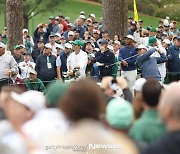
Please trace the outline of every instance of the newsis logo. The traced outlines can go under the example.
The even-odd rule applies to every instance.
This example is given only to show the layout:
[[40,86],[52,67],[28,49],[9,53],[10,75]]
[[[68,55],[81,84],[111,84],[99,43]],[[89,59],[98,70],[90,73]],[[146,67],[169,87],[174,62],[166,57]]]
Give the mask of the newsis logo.
[[123,145],[119,144],[90,144],[88,145],[89,149],[95,149],[93,150],[98,149],[122,149],[123,147]]

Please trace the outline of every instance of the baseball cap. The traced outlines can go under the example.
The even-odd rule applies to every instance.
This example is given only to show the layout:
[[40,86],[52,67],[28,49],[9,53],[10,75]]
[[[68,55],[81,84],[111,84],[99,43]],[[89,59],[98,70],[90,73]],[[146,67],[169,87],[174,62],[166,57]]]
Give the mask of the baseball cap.
[[74,36],[74,32],[73,31],[69,31],[68,36],[70,35]]
[[70,17],[65,17],[65,20],[68,21],[70,20]]
[[62,45],[58,44],[56,44],[56,50],[58,48],[63,50],[64,49]]
[[157,32],[157,29],[153,27],[151,27],[150,30],[152,32]]
[[83,19],[87,19],[86,18],[84,15],[80,15],[79,18]]
[[128,35],[123,38],[126,38],[134,40],[134,37],[133,36],[129,34],[130,35]]
[[95,18],[95,14],[90,14],[89,16],[93,17],[94,18]]
[[80,15],[85,15],[85,13],[86,12],[82,11],[81,10]]
[[165,39],[164,38],[163,43],[165,43],[169,45],[171,44],[170,40],[169,39]]
[[65,40],[65,36],[61,36],[60,41],[61,39]]
[[108,33],[108,31],[106,30],[102,30],[102,33]]
[[140,44],[136,49],[136,50],[140,49],[144,49],[148,50],[148,48],[144,45]]
[[58,33],[57,33],[54,35],[60,37],[62,36]]
[[23,33],[26,32],[28,32],[28,29],[23,29]]
[[18,45],[15,45],[14,48],[16,50],[18,50],[22,48]]
[[21,44],[18,46],[21,48],[26,48],[25,45]]
[[6,46],[4,43],[0,42],[0,48],[4,48],[5,50]]
[[76,45],[83,46],[85,44],[80,40],[75,40],[73,43]]
[[108,104],[106,108],[106,118],[109,124],[113,127],[117,129],[124,129],[129,128],[129,127],[133,121],[134,118],[134,114],[132,105],[127,101],[121,98],[115,98],[111,100]]
[[31,53],[27,52],[22,55],[26,56],[31,56]]
[[135,90],[141,92],[144,84],[145,84],[146,80],[145,78],[140,78],[136,80],[134,85],[133,88]]
[[49,19],[55,19],[55,16],[50,16]]
[[121,45],[120,41],[114,41],[113,44]]
[[65,48],[72,49],[72,45],[69,43],[67,43],[63,46],[65,46]]
[[99,34],[98,31],[99,30],[93,30],[93,34]]
[[50,34],[49,37],[49,38],[54,37],[56,36],[54,34]]
[[47,105],[49,106],[53,106],[51,105],[55,106],[58,102],[59,101],[61,100],[64,94],[68,88],[68,84],[62,82],[57,80],[58,81],[55,81],[48,85],[46,95]]
[[90,43],[94,48],[95,46],[95,44],[91,41],[90,40],[86,42],[86,44]]
[[98,43],[103,44],[108,44],[108,41],[103,39]]
[[86,20],[91,22],[93,21],[89,18]]
[[37,43],[42,42],[44,41],[41,39],[40,38],[37,42]]
[[34,69],[30,69],[29,74],[32,74],[37,75],[37,73]]
[[157,41],[156,37],[149,37],[149,41],[148,46],[152,46],[152,44],[157,42]]
[[71,23],[67,24],[67,26],[73,27],[73,25],[74,24]]
[[43,46],[46,48],[50,48],[51,50],[51,45],[48,43]]
[[178,36],[177,39],[178,41],[180,38],[180,36]]
[[27,107],[31,110],[35,112],[36,112],[44,108],[45,108],[45,96],[40,92],[32,90],[28,91],[27,91],[21,94],[18,94],[14,92],[10,92],[12,93],[10,94],[12,98],[20,104],[21,104]]

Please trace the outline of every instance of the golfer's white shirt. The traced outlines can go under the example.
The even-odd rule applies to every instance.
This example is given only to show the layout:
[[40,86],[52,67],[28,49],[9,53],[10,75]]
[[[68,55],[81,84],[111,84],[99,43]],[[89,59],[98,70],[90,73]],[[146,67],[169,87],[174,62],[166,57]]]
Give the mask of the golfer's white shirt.
[[67,65],[68,71],[70,66],[73,70],[76,66],[78,66],[80,67],[80,78],[84,77],[86,76],[85,72],[88,61],[88,58],[87,53],[81,50],[80,51],[78,54],[75,54],[75,52],[71,53],[67,59]]

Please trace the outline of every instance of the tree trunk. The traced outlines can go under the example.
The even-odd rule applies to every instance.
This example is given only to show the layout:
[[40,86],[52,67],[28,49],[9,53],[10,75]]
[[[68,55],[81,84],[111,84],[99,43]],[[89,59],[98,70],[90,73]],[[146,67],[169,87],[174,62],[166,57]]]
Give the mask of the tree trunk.
[[22,4],[22,0],[6,0],[6,11],[7,27],[7,50],[11,51],[13,54],[14,46],[14,45],[21,44],[22,44],[22,37],[23,21],[23,15]]
[[28,29],[29,25],[28,15],[24,14],[23,16],[24,22],[24,28]]
[[128,25],[127,23],[128,19],[128,4],[127,0],[102,0],[103,18],[103,25],[104,29],[108,30],[110,38],[113,39],[114,35],[117,35],[121,37],[121,38],[127,35]]

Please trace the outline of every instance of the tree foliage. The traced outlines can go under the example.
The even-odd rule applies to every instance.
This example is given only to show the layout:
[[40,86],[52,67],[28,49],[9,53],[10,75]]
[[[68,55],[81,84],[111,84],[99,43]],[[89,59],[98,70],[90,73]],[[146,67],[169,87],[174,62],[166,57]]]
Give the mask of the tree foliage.
[[[23,0],[23,8],[24,20],[25,24],[24,22],[24,27],[28,28],[28,24],[27,26],[29,20],[33,17],[40,13],[46,12],[48,9],[48,11],[52,11],[59,7],[60,3],[65,0]],[[0,11],[5,11],[6,0],[0,0]]]

